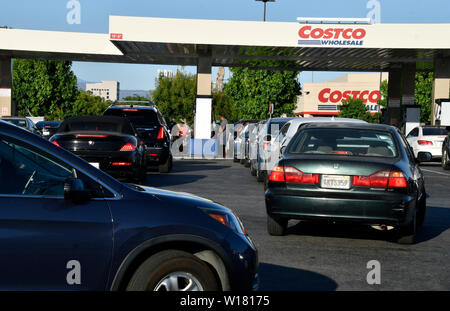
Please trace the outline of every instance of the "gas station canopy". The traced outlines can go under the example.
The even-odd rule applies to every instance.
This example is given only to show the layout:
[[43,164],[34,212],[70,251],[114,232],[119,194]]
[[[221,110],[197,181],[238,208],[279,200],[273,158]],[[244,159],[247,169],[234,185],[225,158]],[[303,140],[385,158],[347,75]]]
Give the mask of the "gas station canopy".
[[240,66],[269,69],[288,69],[302,71],[387,71],[407,63],[416,63],[416,70],[433,70],[435,59],[450,57],[450,37],[445,34],[450,33],[450,24],[309,24],[303,23],[203,20],[110,16],[110,34],[75,33],[31,30],[0,29],[0,55],[15,57],[23,57],[53,59],[65,59],[79,61],[185,65],[197,66],[199,57],[208,56],[212,61],[212,65],[229,67]]

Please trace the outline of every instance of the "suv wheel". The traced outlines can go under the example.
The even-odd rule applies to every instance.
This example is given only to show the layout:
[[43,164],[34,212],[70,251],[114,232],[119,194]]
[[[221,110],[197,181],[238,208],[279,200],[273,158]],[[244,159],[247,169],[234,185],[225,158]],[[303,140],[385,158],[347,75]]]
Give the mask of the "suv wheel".
[[219,289],[216,277],[207,264],[191,254],[186,252],[175,250],[167,250],[156,254],[147,259],[136,271],[132,277],[127,287],[127,291],[216,291]]
[[444,147],[444,148],[441,161],[442,168],[446,170],[450,170],[450,158],[446,147]]
[[158,167],[160,173],[169,173],[171,171],[172,167],[172,158],[170,155],[164,164],[163,164]]
[[396,239],[397,243],[402,244],[414,244],[415,242],[416,233],[417,225],[417,212],[416,212],[411,221],[411,222],[405,225],[398,227],[395,233],[396,233]]

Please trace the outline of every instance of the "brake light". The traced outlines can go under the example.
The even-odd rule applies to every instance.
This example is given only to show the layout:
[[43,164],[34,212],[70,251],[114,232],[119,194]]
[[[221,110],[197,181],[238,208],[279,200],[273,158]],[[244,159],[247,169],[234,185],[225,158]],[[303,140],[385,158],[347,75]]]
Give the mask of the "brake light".
[[421,145],[433,145],[433,142],[432,141],[422,140],[418,140],[418,144]]
[[129,162],[113,162],[112,165],[115,166],[130,166],[133,164]]
[[55,140],[51,142],[58,147],[61,147],[59,143]]
[[289,166],[285,167],[281,166],[277,166],[271,173],[268,180],[275,182],[301,183],[304,184],[319,184],[319,174],[305,173],[301,171],[294,167]]
[[137,109],[126,108],[124,109],[120,109],[123,111],[133,112],[137,112],[139,110]]
[[129,143],[126,143],[119,151],[123,152],[127,152],[136,150],[136,148],[133,144]]
[[164,127],[162,126],[161,126],[158,133],[157,139],[164,139],[165,137]]
[[353,186],[367,187],[378,188],[407,188],[407,181],[402,172],[394,171],[393,172],[387,171],[381,171],[368,176],[353,176]]
[[87,134],[76,134],[75,137],[78,138],[86,138],[84,137],[91,138],[104,138],[108,137],[107,135],[103,135]]
[[264,150],[269,146],[270,142],[264,142],[263,146],[263,150]]

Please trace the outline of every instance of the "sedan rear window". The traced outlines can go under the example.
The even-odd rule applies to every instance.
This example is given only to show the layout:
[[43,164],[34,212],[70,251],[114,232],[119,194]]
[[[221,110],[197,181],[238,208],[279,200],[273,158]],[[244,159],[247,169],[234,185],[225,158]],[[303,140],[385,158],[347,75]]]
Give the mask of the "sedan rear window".
[[105,115],[124,117],[128,118],[133,124],[137,128],[145,128],[150,126],[159,125],[158,117],[156,112],[152,110],[142,109],[125,108],[123,109],[110,109],[105,112]]
[[448,131],[446,129],[442,128],[423,128],[423,135],[426,136],[431,136],[444,135],[448,135]]
[[69,129],[68,131],[96,131],[105,132],[103,131],[110,132],[120,132],[120,124],[115,123],[103,122],[73,122],[68,125]]
[[381,157],[394,158],[398,156],[397,148],[392,135],[388,132],[372,130],[350,129],[306,129],[298,133],[294,138],[288,149],[288,154],[316,154],[337,155],[354,156]]

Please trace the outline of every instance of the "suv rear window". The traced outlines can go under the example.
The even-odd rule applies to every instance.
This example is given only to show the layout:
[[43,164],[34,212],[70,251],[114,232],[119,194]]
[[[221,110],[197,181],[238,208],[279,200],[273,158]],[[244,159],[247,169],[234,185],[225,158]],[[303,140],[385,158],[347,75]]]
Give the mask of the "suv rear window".
[[133,124],[136,129],[142,128],[146,128],[144,127],[159,125],[160,123],[156,112],[152,110],[144,109],[124,108],[122,109],[109,109],[103,114],[106,115],[123,117],[127,117]]
[[328,129],[308,129],[298,132],[289,148],[288,153],[293,154],[320,154],[335,155],[358,156],[385,157],[390,158],[396,158],[398,154],[394,139],[389,132],[372,130],[352,129],[341,129],[332,128]]

